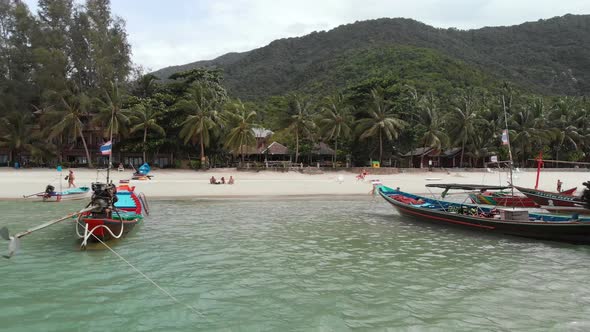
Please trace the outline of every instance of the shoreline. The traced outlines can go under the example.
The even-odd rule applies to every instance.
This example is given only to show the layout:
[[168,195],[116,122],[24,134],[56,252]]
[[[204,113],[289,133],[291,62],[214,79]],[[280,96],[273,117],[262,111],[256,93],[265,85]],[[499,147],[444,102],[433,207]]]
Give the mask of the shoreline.
[[[332,170],[315,174],[309,174],[298,172],[256,171],[239,171],[235,169],[211,169],[204,171],[164,169],[151,172],[152,180],[131,180],[129,184],[136,187],[136,191],[145,193],[148,199],[166,200],[197,199],[234,199],[271,200],[275,198],[288,199],[315,198],[334,199],[371,197],[372,186],[370,180],[379,180],[387,187],[399,187],[404,191],[419,194],[430,193],[425,184],[445,183],[507,185],[508,173],[482,170],[476,171],[449,170],[443,171],[414,170],[407,172],[402,168],[399,172],[388,169],[368,169],[369,174],[364,181],[356,179],[357,174],[348,170]],[[67,183],[64,179],[67,169],[60,173],[52,169],[16,169],[0,168],[0,201],[26,201],[21,196],[43,191],[48,184],[54,185],[57,191],[67,188]],[[563,181],[563,188],[577,187],[579,192],[584,189],[582,183],[590,179],[590,171],[583,169],[569,169],[569,171],[541,171],[539,190],[555,191],[557,179]],[[74,169],[76,186],[88,186],[97,180],[105,181],[107,172],[88,169]],[[524,187],[533,188],[536,180],[536,171],[522,170],[514,174],[514,184]],[[111,171],[111,178],[115,184],[122,179],[129,179],[133,173],[129,170],[123,172]],[[212,175],[218,180],[223,176],[227,180],[232,175],[235,179],[235,184],[212,185],[208,182]],[[435,193],[443,191],[437,188],[429,188]]]

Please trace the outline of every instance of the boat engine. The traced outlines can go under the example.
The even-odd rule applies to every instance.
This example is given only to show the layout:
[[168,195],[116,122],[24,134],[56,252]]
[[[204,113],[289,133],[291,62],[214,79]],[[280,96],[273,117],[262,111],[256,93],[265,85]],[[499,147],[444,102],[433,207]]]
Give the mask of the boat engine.
[[90,204],[97,207],[91,211],[93,215],[104,215],[108,217],[113,209],[114,205],[117,201],[116,190],[116,186],[111,183],[106,183],[96,182],[91,185],[93,193]]
[[51,185],[47,185],[45,191],[45,193],[50,194],[54,192],[55,191],[55,187]]
[[586,209],[590,209],[590,181],[588,181],[583,183],[583,184],[586,188],[586,190],[585,188],[581,197],[581,200],[585,203],[585,207]]

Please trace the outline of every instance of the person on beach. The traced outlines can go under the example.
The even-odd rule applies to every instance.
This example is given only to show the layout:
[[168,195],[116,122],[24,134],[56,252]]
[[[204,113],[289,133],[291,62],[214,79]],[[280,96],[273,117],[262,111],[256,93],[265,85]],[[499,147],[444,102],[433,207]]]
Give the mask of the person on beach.
[[221,180],[221,184],[225,184],[225,179],[222,175]]
[[563,182],[559,181],[561,180],[559,178],[557,181],[557,192],[561,192],[563,190],[561,190]]
[[234,184],[234,180],[233,176],[230,176],[229,181],[228,179],[228,183],[229,185],[233,185]]
[[76,187],[75,182],[74,184],[75,177],[74,173],[70,168],[68,176],[66,176],[66,177],[68,181],[68,188],[75,187]]
[[214,176],[213,175],[210,179],[210,184],[216,184],[216,180]]

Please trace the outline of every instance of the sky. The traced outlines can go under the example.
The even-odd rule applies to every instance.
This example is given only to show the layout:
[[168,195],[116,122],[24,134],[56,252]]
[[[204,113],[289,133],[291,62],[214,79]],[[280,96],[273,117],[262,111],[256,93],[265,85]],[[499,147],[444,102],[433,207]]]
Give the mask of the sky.
[[[126,21],[128,39],[132,46],[133,61],[150,71],[173,65],[178,65],[201,60],[208,60],[229,52],[241,52],[265,46],[276,39],[301,36],[316,31],[329,30],[340,25],[357,21],[387,17],[400,17],[411,18],[435,27],[446,28],[472,29],[487,26],[504,26],[569,14],[590,14],[590,0],[390,0],[155,0],[111,0],[113,14],[120,16]],[[33,10],[36,0],[26,0]]]

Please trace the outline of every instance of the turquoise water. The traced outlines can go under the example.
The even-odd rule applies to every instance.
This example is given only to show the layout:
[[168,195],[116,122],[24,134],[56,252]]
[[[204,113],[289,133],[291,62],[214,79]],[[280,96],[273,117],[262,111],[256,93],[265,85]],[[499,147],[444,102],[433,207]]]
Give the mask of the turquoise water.
[[[108,250],[78,251],[72,223],[64,223],[23,238],[21,253],[9,260],[0,259],[0,330],[17,331],[343,331],[351,330],[438,331],[590,331],[590,290],[587,284],[590,268],[590,246],[577,246],[498,237],[404,221],[384,202],[377,199],[352,199],[268,200],[263,198],[242,200],[152,201],[152,214],[136,232],[114,245],[114,249],[184,304],[176,303]],[[16,232],[82,207],[80,202],[53,204],[22,202],[0,202],[0,224]],[[200,313],[195,313],[182,304],[190,305]]]

